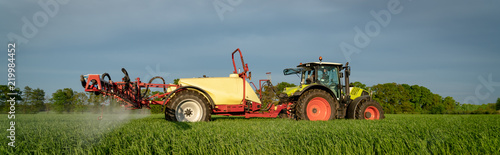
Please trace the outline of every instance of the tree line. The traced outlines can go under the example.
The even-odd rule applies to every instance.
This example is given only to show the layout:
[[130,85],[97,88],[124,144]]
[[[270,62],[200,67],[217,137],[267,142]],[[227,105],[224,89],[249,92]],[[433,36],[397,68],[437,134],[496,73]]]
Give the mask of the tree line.
[[496,114],[500,108],[500,98],[498,98],[496,103],[488,103],[480,105],[460,103],[456,101],[451,96],[444,97],[433,93],[427,88],[423,86],[403,84],[391,83],[379,84],[369,87],[359,82],[353,82],[351,86],[359,87],[369,91],[372,95],[373,99],[380,103],[386,113],[394,114],[403,113],[415,113],[446,114]]
[[[393,114],[407,113],[414,114],[494,114],[499,112],[500,108],[500,98],[494,103],[489,103],[480,105],[459,103],[449,96],[445,97],[432,93],[428,88],[418,85],[414,85],[391,83],[379,84],[369,87],[362,83],[358,82],[353,82],[351,86],[359,87],[369,91],[374,100],[380,103],[386,113]],[[107,113],[120,112],[122,108],[120,102],[113,98],[86,92],[79,92],[75,91],[70,88],[59,89],[49,97],[46,95],[44,90],[38,88],[34,89],[27,86],[22,91],[17,87],[15,91],[19,95],[15,96],[17,102],[16,107],[16,113],[35,113],[52,111],[58,113],[80,113],[89,112],[98,113],[103,111]],[[275,86],[269,85],[264,85],[262,92],[262,104],[271,103],[276,104],[278,100],[275,93],[279,94],[287,87],[297,86],[293,83],[281,82]],[[7,85],[0,85],[0,109],[2,109],[2,113],[7,113],[10,107],[7,103],[8,95],[10,91]],[[161,113],[161,106],[152,105],[151,113]],[[147,94],[150,95],[161,93],[160,91],[148,91]],[[255,92],[259,95],[259,89]]]
[[7,103],[8,97],[15,97],[17,102],[15,106],[17,113],[31,114],[50,111],[58,113],[79,113],[89,112],[98,113],[104,110],[111,113],[114,108],[120,106],[116,100],[100,95],[95,95],[92,93],[80,92],[74,91],[70,88],[59,89],[51,95],[53,97],[47,97],[44,90],[38,88],[34,89],[27,86],[22,91],[18,88],[14,91],[19,95],[13,96],[7,96],[10,91],[7,85],[0,85],[0,109],[2,109],[2,113],[8,112],[10,107]]
[[[351,87],[358,87],[368,91],[371,94],[372,98],[381,104],[385,113],[392,114],[468,114],[495,114],[499,113],[500,107],[500,98],[498,98],[496,103],[489,103],[480,105],[470,104],[462,104],[456,101],[451,96],[444,97],[433,93],[427,88],[423,86],[392,83],[379,84],[369,87],[360,82],[349,83]],[[262,103],[270,103],[272,102],[276,104],[279,101],[270,88],[270,86],[264,85],[262,92]],[[297,86],[292,83],[282,82],[274,86],[274,90],[279,94],[287,87],[292,87]],[[259,93],[258,89],[256,93]]]

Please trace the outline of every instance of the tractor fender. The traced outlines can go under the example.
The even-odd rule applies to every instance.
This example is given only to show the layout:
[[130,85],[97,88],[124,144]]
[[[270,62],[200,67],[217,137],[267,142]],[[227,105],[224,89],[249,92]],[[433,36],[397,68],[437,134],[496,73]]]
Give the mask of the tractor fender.
[[326,91],[336,100],[337,98],[332,90],[325,86],[317,84],[313,84],[315,85],[310,85],[306,87],[300,91],[293,94],[293,96],[301,96],[303,93],[312,89],[320,89]]
[[346,118],[354,118],[355,113],[354,112],[358,106],[361,102],[362,100],[366,100],[370,101],[371,99],[372,98],[368,95],[365,95],[358,97],[349,104],[347,110],[346,114],[347,114]]
[[207,98],[210,103],[212,109],[216,107],[215,106],[214,102],[208,93],[202,89],[198,87],[194,86],[183,86],[185,87],[181,87],[174,90],[170,94],[166,96],[162,105],[163,112],[165,112],[166,106],[166,101],[173,95],[179,92],[183,91],[187,89],[191,89],[196,90],[202,93]]

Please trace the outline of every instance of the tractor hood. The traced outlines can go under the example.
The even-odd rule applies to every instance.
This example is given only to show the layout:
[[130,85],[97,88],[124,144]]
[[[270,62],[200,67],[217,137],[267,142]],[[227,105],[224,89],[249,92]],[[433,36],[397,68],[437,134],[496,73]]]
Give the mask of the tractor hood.
[[291,96],[296,92],[298,92],[303,91],[301,90],[305,88],[310,85],[301,85],[303,86],[290,87],[286,87],[284,91],[282,92],[284,93],[288,94],[286,95],[290,97]]
[[[221,77],[199,78],[183,78],[178,81],[181,86],[194,86],[202,89],[208,93],[216,105],[237,105],[242,104],[243,96],[243,79],[236,76],[237,77],[233,76],[229,77]],[[260,100],[248,82],[245,81],[245,93],[246,99],[254,102],[261,103]]]

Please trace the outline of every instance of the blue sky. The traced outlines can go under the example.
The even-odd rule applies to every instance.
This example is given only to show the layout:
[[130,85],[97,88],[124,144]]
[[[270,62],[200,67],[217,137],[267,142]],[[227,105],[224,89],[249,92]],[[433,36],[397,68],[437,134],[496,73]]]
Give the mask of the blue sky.
[[[282,76],[282,69],[295,66],[301,62],[316,61],[320,55],[327,61],[344,63],[349,60],[352,67],[351,81],[359,81],[370,86],[381,83],[393,82],[424,86],[443,97],[451,96],[459,102],[480,103],[493,103],[500,95],[500,15],[500,1],[490,0],[400,0],[366,1],[356,0],[310,1],[290,0],[263,1],[237,0],[177,1],[161,0],[134,1],[100,0],[77,1],[73,0],[21,0],[11,1],[1,0],[0,5],[0,42],[7,45],[9,38],[17,38],[16,73],[17,87],[27,86],[44,89],[49,96],[58,89],[65,88],[83,92],[78,78],[82,74],[101,74],[107,71],[115,81],[123,76],[120,71],[122,67],[127,69],[131,77],[149,78],[158,74],[170,81],[176,78],[210,76],[228,76],[232,71],[231,52],[237,48],[241,49],[255,80],[266,78],[265,72],[271,72],[274,83],[284,81],[298,83],[297,76]],[[8,81],[6,68],[0,74],[1,81]],[[6,66],[8,64],[6,51],[0,60]],[[379,15],[379,20],[373,15],[372,11]],[[349,44],[351,48],[346,49],[344,44]]]

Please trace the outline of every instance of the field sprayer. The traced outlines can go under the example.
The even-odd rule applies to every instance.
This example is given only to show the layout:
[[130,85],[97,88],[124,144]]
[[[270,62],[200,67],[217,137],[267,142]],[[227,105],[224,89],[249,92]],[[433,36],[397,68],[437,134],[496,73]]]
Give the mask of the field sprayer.
[[[120,82],[112,81],[109,74],[105,73],[101,75],[93,74],[82,75],[80,81],[86,92],[92,92],[98,95],[112,96],[123,102],[125,107],[132,109],[149,108],[152,104],[161,105],[166,119],[172,121],[184,121],[188,122],[207,121],[211,120],[211,115],[258,117],[269,117],[274,118],[278,116],[300,120],[330,120],[339,118],[360,119],[384,119],[384,112],[380,104],[373,100],[366,91],[360,88],[349,86],[350,66],[338,63],[322,62],[321,56],[318,62],[302,63],[295,68],[284,69],[283,74],[288,75],[297,74],[302,78],[299,86],[285,88],[284,93],[275,95],[280,99],[278,104],[269,103],[264,107],[259,97],[247,80],[251,80],[251,72],[249,72],[248,64],[245,63],[240,49],[236,49],[232,54],[232,60],[234,69],[233,73],[226,77],[183,78],[179,79],[178,85],[172,84],[165,84],[165,80],[161,77],[154,77],[147,83],[142,82],[138,77],[135,81],[131,81],[127,71],[122,68],[124,76]],[[164,92],[150,96],[140,92],[145,87],[147,93],[149,88],[163,88]],[[242,71],[238,71],[234,57],[237,52],[240,56],[242,65]],[[262,90],[264,82],[273,87],[269,79],[259,80],[259,90]],[[164,84],[155,84],[151,82],[156,79],[161,79]],[[163,101],[154,101],[155,98],[161,98]],[[342,84],[341,78],[345,79]]]

